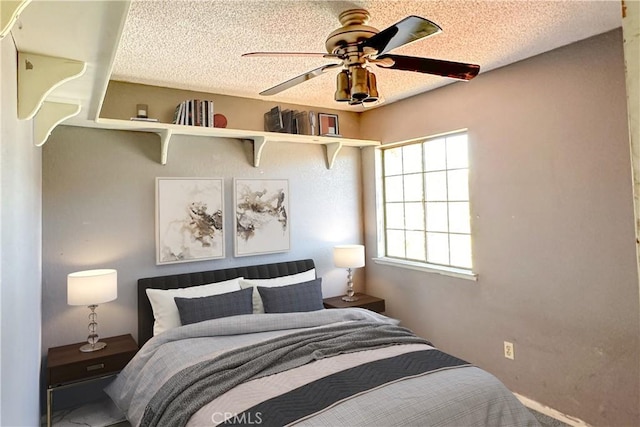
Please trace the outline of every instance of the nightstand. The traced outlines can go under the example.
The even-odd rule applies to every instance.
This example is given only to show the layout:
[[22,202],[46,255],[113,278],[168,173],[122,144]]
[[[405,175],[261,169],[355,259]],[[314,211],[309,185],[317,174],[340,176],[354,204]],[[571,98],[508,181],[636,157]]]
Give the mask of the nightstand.
[[93,352],[83,353],[78,349],[85,343],[78,343],[49,349],[47,359],[47,426],[50,427],[53,402],[53,392],[57,390],[91,382],[113,376],[122,370],[138,351],[138,345],[130,334],[106,338],[100,340],[108,344],[104,349]]
[[379,313],[383,313],[385,310],[385,300],[383,299],[361,293],[354,294],[359,298],[357,301],[349,302],[342,300],[342,296],[333,297],[324,299],[323,302],[325,308],[352,308],[350,307],[364,308]]

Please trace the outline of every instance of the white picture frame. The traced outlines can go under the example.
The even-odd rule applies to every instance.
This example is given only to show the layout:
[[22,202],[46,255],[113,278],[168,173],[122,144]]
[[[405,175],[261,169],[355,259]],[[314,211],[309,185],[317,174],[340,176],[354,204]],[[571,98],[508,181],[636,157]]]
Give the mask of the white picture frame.
[[286,252],[290,250],[290,232],[291,228],[289,202],[290,197],[288,179],[234,179],[234,208],[235,222],[234,255],[237,257]]
[[338,119],[338,115],[332,114],[322,113],[318,113],[319,135],[322,136],[340,136],[339,132]]
[[156,183],[156,265],[200,261],[225,258],[224,208],[224,180],[220,178],[198,177],[172,178],[158,177]]

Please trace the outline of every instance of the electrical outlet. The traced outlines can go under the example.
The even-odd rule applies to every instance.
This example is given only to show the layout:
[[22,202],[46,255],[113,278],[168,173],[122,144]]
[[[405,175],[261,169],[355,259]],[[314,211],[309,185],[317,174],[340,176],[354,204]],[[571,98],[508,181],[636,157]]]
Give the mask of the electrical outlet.
[[514,344],[510,342],[504,341],[504,357],[509,359],[514,360],[515,356],[514,351]]

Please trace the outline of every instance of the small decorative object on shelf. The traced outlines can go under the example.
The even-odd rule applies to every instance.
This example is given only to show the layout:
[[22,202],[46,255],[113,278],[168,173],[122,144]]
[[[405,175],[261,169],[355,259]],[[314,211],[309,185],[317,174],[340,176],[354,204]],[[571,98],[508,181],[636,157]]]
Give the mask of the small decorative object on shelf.
[[135,117],[131,117],[130,120],[134,121],[157,122],[158,122],[158,119],[148,117],[148,105],[146,104],[137,104],[136,107],[136,115]]
[[214,127],[214,102],[210,100],[201,100],[195,99],[193,100],[188,100],[183,102],[176,107],[173,123],[182,125],[208,127]]
[[214,114],[214,127],[219,128],[226,128],[227,124],[227,119],[224,115],[220,114]]
[[316,135],[317,133],[318,126],[317,125],[317,117],[315,112],[311,111],[309,111],[308,116],[310,125],[309,134],[310,135]]
[[338,121],[338,116],[332,114],[318,113],[319,131],[319,135],[324,136],[328,136],[337,137],[342,136],[339,134]]
[[146,104],[137,104],[136,109],[137,113],[136,118],[147,119],[148,117],[148,105]]

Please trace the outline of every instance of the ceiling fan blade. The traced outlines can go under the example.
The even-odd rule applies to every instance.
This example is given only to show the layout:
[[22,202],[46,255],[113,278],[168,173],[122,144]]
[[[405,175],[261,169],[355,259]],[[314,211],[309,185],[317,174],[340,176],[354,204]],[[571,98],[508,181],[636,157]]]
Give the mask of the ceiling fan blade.
[[334,58],[338,56],[330,54],[325,53],[309,52],[251,52],[240,55],[243,57],[317,57]]
[[363,47],[373,48],[381,55],[398,47],[429,36],[437,34],[442,31],[438,25],[424,18],[413,15],[411,15],[362,42]]
[[480,69],[480,65],[462,63],[435,59],[396,55],[388,54],[379,56],[377,59],[381,60],[390,59],[394,61],[393,65],[389,65],[382,63],[376,65],[386,68],[418,72],[465,80],[470,80],[479,74]]
[[260,95],[267,96],[274,95],[292,87],[299,84],[309,80],[322,74],[328,70],[334,68],[343,66],[341,62],[337,64],[328,64],[307,72],[277,85],[262,92],[260,92]]

